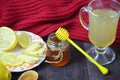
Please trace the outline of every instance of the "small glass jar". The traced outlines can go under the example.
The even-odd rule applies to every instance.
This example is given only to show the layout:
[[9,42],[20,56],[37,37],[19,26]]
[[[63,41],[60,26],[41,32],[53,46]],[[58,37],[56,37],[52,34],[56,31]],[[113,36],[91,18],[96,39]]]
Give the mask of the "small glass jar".
[[58,66],[58,67],[66,65],[69,61],[70,59],[70,46],[68,42],[66,41],[62,41],[58,39],[57,38],[54,33],[51,33],[48,37],[47,44],[47,48],[48,46],[46,61],[44,61],[52,65],[53,66]]

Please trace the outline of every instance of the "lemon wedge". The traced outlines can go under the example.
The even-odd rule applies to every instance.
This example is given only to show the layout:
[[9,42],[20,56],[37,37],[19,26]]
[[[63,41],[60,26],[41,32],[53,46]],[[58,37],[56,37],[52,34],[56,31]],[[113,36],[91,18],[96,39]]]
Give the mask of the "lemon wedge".
[[24,48],[28,47],[31,43],[31,39],[29,35],[27,33],[23,32],[22,33],[18,35],[18,42],[20,46]]
[[20,59],[19,59],[15,53],[7,53],[2,56],[2,61],[4,65],[9,66],[19,66],[23,64],[24,62]]
[[4,27],[0,27],[0,50],[2,50],[7,51],[12,49],[16,47],[15,46],[17,45],[17,38],[16,34],[13,30],[8,27],[2,26]]

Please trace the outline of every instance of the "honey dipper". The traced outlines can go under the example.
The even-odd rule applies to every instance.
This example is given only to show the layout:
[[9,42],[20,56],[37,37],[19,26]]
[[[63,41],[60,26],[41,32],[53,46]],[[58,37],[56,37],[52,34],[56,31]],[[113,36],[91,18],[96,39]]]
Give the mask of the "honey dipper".
[[79,51],[88,59],[95,65],[96,65],[96,67],[100,70],[103,75],[106,75],[108,73],[108,69],[105,67],[101,65],[96,61],[89,55],[81,48],[69,38],[69,34],[67,30],[64,28],[59,28],[55,33],[56,37],[61,40],[65,41],[66,40],[70,43]]

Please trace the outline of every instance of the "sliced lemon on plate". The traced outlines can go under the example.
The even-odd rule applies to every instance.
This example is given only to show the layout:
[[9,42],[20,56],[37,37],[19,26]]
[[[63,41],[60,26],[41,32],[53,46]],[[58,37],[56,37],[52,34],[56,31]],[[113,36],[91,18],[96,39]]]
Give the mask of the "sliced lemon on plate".
[[31,39],[29,35],[27,33],[23,32],[22,33],[18,35],[18,42],[21,47],[26,48],[31,44]]
[[2,61],[4,65],[9,66],[19,66],[23,64],[24,62],[20,59],[19,59],[15,53],[7,53],[2,56]]
[[22,54],[17,57],[19,58],[25,62],[28,63],[34,63],[39,61],[40,60],[39,57],[30,56],[28,55]]
[[3,26],[5,27],[0,27],[0,50],[2,50],[7,51],[12,49],[16,47],[15,46],[17,45],[17,38],[16,34],[13,30],[8,27],[7,27]]
[[41,48],[35,51],[32,51],[24,50],[23,49],[22,54],[25,54],[31,56],[38,57],[42,57],[44,53],[45,49],[43,48]]
[[42,46],[40,42],[32,42],[29,46],[22,51],[23,53],[26,52],[30,52],[39,50]]

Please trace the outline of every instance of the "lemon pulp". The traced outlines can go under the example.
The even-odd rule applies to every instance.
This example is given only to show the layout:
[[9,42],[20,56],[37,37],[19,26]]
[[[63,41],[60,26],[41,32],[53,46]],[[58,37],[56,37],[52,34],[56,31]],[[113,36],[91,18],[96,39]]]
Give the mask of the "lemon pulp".
[[17,38],[16,34],[13,30],[9,28],[4,26],[5,27],[0,27],[0,50],[2,50],[7,51],[12,49],[16,47],[15,46],[17,45]]
[[18,36],[18,42],[20,46],[24,48],[28,47],[31,43],[31,39],[29,35],[27,33],[23,32],[19,35]]
[[15,53],[7,53],[2,56],[2,61],[4,65],[9,66],[19,66],[23,64],[24,62],[20,59],[19,59]]

